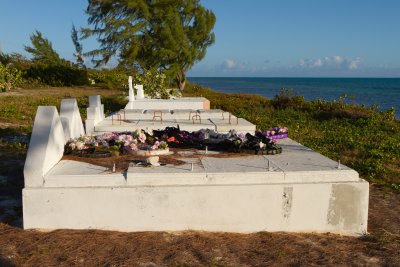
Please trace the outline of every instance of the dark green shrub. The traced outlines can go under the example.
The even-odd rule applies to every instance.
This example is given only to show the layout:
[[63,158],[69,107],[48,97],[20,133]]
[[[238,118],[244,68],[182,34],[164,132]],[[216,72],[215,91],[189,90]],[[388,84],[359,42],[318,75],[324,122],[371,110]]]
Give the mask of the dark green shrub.
[[91,69],[88,73],[88,77],[90,81],[90,83],[94,85],[98,85],[110,89],[124,89],[128,88],[128,75],[124,71],[120,71],[116,69],[107,69],[97,70]]
[[306,102],[304,97],[294,94],[293,90],[285,88],[282,88],[276,96],[271,101],[272,106],[276,109],[285,109],[290,107],[293,108],[302,108],[302,107]]
[[49,65],[38,63],[31,66],[26,72],[26,78],[31,78],[39,81],[45,84],[53,86],[65,86],[84,85],[88,85],[88,77],[86,69],[81,69],[71,64],[66,63],[62,64],[53,65]]

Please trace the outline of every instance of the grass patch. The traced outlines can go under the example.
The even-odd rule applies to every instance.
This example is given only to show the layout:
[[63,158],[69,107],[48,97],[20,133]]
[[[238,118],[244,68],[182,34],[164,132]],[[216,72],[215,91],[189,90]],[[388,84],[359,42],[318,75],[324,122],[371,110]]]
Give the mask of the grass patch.
[[307,101],[301,96],[292,95],[291,92],[283,91],[272,100],[261,96],[245,94],[228,94],[220,93],[195,85],[189,85],[185,92],[185,96],[203,96],[210,100],[212,108],[218,108],[231,112],[235,115],[246,119],[256,124],[258,128],[265,129],[273,126],[288,127],[290,137],[303,144],[334,160],[338,160],[359,172],[361,176],[371,182],[387,186],[399,192],[400,186],[400,122],[394,119],[394,111],[390,110],[386,112],[376,112],[375,109],[346,103],[346,99],[342,97],[335,101],[329,102],[321,100]]

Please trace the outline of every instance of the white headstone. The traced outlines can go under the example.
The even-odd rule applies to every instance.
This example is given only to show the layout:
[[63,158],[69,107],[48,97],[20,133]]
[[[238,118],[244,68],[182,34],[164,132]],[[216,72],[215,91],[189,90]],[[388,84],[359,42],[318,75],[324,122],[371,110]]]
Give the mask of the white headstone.
[[135,100],[134,89],[133,91],[132,80],[132,76],[130,76],[128,77],[129,93],[129,102],[131,102]]
[[80,136],[85,134],[85,133],[81,117],[79,111],[76,99],[64,99],[61,101],[60,112],[60,117],[64,130],[65,135],[65,139],[68,140],[71,138],[76,138]]
[[105,105],[101,104],[101,99],[100,95],[92,95],[94,96],[89,96],[89,108],[96,107],[100,108],[99,109],[99,112],[97,113],[98,117],[97,118],[98,121],[102,121],[105,118],[104,113],[104,106]]
[[136,90],[137,88],[137,99],[144,99],[144,94],[143,85],[138,85],[138,84],[134,86],[135,88]]
[[63,156],[65,141],[63,127],[58,113],[56,107],[52,106],[39,106],[37,110],[25,163],[24,170],[24,175],[25,187],[38,187],[43,185],[44,177],[48,171],[56,165]]
[[91,95],[93,96],[89,96],[89,107],[100,107],[101,105],[101,99],[100,95]]
[[92,96],[89,96],[89,106],[87,109],[87,119],[85,122],[86,134],[90,134],[94,132],[94,128],[97,123],[101,122],[105,118],[104,111],[104,106],[105,105],[101,104],[100,95],[96,95]]

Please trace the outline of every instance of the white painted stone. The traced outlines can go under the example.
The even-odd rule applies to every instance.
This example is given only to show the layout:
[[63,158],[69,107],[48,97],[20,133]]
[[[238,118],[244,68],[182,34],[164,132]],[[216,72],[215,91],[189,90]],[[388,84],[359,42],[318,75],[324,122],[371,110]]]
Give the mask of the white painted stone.
[[202,109],[209,109],[211,103],[206,98],[202,97],[187,97],[172,99],[148,99],[146,98],[140,99],[138,95],[134,103],[134,109],[144,109],[142,110],[150,109],[167,109],[171,110],[176,109],[195,109],[193,110]]
[[101,104],[101,100],[100,95],[92,95],[94,96],[89,96],[89,106],[87,109],[87,119],[85,122],[86,130],[86,134],[90,135],[94,133],[95,131],[95,127],[97,124],[105,119],[104,110],[104,106],[105,105]]
[[88,134],[89,135],[94,133],[95,131],[95,127],[101,120],[99,119],[100,109],[99,107],[88,107],[87,110],[87,118],[85,122],[86,130],[86,134]]
[[134,87],[136,90],[137,88],[137,99],[140,100],[144,99],[144,94],[143,85],[136,84]]
[[100,119],[98,115],[100,111],[99,107],[88,107],[87,110],[87,119],[96,120]]
[[78,107],[76,99],[64,99],[61,101],[60,112],[60,118],[64,128],[65,140],[69,140],[71,138],[76,138],[80,136],[85,134],[84,128]]
[[101,105],[101,96],[99,95],[91,95],[93,96],[89,96],[89,107],[100,107]]
[[215,118],[211,118],[210,120],[215,126],[216,131],[220,133],[226,133],[233,129],[240,133],[249,133],[254,134],[256,129],[256,125],[253,124],[246,120],[242,118],[236,118],[235,116],[231,116],[231,120],[229,122],[229,118],[219,119]]
[[[343,184],[322,183],[318,184],[246,184],[242,185],[168,186],[95,187],[67,188],[25,188],[23,191],[24,229],[38,228],[48,230],[57,229],[100,229],[124,231],[174,231],[191,230],[237,232],[245,233],[263,231],[316,232],[329,232],[350,235],[358,235],[365,234],[367,229],[368,183],[362,181]],[[345,186],[342,190],[337,192],[336,186]]]
[[135,98],[132,82],[132,76],[130,76],[128,77],[129,93],[129,102],[133,102],[135,99]]
[[135,101],[135,97],[133,88],[132,83],[132,76],[129,76],[128,78],[129,94],[128,98],[128,102],[125,108],[125,109],[130,110],[135,108],[134,101]]
[[104,115],[104,106],[105,105],[101,104],[101,96],[99,95],[91,95],[93,96],[89,96],[89,107],[97,107],[99,108],[97,116],[99,117],[96,119],[100,121],[103,120],[105,116]]
[[57,109],[53,106],[39,106],[36,115],[34,123],[28,151],[27,153],[24,170],[25,187],[35,187],[42,186],[44,181],[44,176],[52,167],[58,163],[62,156],[64,151],[64,145],[66,141],[64,137],[64,131]]
[[89,135],[95,134],[95,125],[94,120],[87,119],[85,122],[85,124],[86,134]]
[[122,173],[111,173],[112,165],[107,168],[103,167],[86,163],[68,160],[63,160],[48,172],[44,179],[44,187],[92,187],[101,186],[105,187],[116,186],[121,186],[126,185],[126,180]]

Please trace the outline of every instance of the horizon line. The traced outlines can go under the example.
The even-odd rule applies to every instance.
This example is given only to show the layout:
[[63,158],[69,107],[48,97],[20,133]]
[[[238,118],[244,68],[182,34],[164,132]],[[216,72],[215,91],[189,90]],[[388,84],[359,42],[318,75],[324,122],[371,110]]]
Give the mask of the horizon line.
[[372,76],[361,76],[347,77],[349,76],[343,77],[338,76],[336,77],[330,77],[322,76],[324,77],[302,76],[265,76],[267,77],[259,76],[187,76],[187,78],[283,78],[290,79],[294,78],[299,79],[297,78],[314,79],[400,79],[400,76],[396,77],[392,77]]

